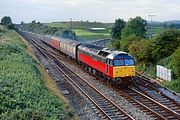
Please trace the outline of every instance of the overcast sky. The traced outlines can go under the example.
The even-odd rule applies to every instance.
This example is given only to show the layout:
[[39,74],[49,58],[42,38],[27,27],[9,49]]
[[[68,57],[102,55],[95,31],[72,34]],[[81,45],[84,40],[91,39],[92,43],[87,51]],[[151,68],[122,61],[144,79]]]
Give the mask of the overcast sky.
[[180,20],[180,0],[0,0],[0,19],[4,16],[10,16],[15,23],[19,23],[22,21],[26,22],[30,22],[34,20],[42,22],[65,21],[64,20],[68,21],[72,18],[74,20],[87,20],[92,21],[109,22],[113,22],[117,18],[124,18],[122,19],[127,20],[131,17],[140,16],[146,20],[150,20],[149,14],[153,14],[157,15],[152,19],[156,21],[176,20]]

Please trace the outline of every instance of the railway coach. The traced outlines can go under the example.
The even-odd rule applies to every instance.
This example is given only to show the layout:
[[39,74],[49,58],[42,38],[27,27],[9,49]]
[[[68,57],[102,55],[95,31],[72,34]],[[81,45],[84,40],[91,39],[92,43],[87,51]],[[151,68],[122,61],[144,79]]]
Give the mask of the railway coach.
[[56,49],[70,57],[76,60],[77,60],[77,49],[78,51],[77,47],[81,44],[77,41],[76,41],[60,37],[56,37],[49,35],[45,35],[43,40],[42,41],[49,45],[55,49]]
[[77,49],[80,44],[80,43],[74,40],[67,39],[63,38],[59,38],[61,39],[60,42],[60,51],[65,54],[71,57],[72,58],[77,60],[77,50],[79,49]]
[[52,36],[50,35],[46,35],[45,34],[44,39],[41,39],[42,41],[49,45],[50,45],[50,41]]
[[60,39],[57,37],[52,36],[50,40],[50,46],[51,46],[56,49],[59,50],[60,48]]

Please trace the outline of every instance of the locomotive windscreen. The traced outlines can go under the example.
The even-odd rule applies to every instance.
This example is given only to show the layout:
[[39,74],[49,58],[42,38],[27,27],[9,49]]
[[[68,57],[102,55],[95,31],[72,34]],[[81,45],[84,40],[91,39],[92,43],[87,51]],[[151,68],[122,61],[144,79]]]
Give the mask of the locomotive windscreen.
[[117,59],[113,60],[113,65],[116,66],[133,66],[134,64],[134,60],[132,59]]
[[113,65],[116,66],[133,66],[134,64],[134,58],[131,56],[127,54],[120,54],[116,56],[115,56],[113,61]]

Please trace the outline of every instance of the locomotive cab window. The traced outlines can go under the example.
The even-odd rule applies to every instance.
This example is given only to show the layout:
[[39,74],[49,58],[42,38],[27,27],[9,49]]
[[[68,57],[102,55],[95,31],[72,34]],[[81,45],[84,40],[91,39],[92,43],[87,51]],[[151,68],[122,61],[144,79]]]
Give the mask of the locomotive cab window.
[[116,66],[130,66],[134,65],[134,60],[132,59],[117,59],[113,61],[113,65]]
[[114,62],[114,66],[124,66],[124,60],[116,59],[118,60],[114,60],[113,64]]
[[132,59],[125,59],[125,65],[128,66],[134,65],[134,60]]

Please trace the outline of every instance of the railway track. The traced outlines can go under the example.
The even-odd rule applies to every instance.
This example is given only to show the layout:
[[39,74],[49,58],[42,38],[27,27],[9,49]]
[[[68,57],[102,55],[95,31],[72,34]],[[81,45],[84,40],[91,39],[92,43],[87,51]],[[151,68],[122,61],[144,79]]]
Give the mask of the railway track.
[[[154,83],[148,83],[148,81],[146,82],[142,79],[141,78],[141,82],[138,83],[142,85],[140,86],[145,88],[143,89],[141,89],[137,84],[133,84],[133,88],[129,87],[126,89],[122,89],[115,85],[113,88],[113,86],[108,84],[109,88],[114,90],[121,96],[122,96],[127,99],[127,100],[138,108],[145,112],[149,115],[155,119],[160,120],[158,119],[171,120],[171,119],[175,120],[180,118],[180,113],[179,115],[180,109],[179,103],[175,102],[174,100],[162,93],[154,87],[151,85]],[[157,91],[146,90],[149,86],[152,90],[152,88]],[[133,78],[137,80],[139,77],[135,76],[137,77]],[[90,75],[92,75],[98,79],[100,79],[92,74]],[[151,93],[149,96],[148,92]],[[89,71],[84,70],[87,72]],[[103,84],[105,83],[103,82],[102,82]]]
[[169,109],[173,111],[174,111],[174,113],[178,115],[179,114],[180,116],[180,103],[176,102],[176,101],[169,97],[164,94],[159,90],[152,84],[149,83],[149,81],[147,81],[142,78],[138,76],[136,78],[135,76],[136,82],[133,84],[135,85],[135,89],[140,92],[143,93],[148,96],[160,103],[165,106]]
[[[161,93],[150,86],[150,83],[144,83],[141,81],[138,86],[137,83],[134,88],[129,88],[120,92],[117,90],[118,93],[125,98],[131,103],[154,118],[157,119],[177,119],[180,117],[179,114],[179,104],[174,102],[169,97],[165,96]],[[110,102],[106,102],[109,104],[106,104],[101,105],[101,102],[105,102],[100,97],[100,101],[99,102],[97,101],[92,102],[95,107],[96,111],[100,112],[101,110],[101,114],[107,117],[103,117],[101,118],[115,119],[115,116],[111,115],[114,116],[111,118],[106,116],[105,113],[108,113],[108,111],[104,113],[102,111],[103,109],[98,108],[95,104],[95,103],[99,103],[96,105],[103,106],[112,106],[108,103]],[[61,60],[62,60],[62,54],[60,58],[58,53],[52,50],[48,51],[49,53],[47,53],[47,48],[47,46],[41,47],[43,46],[39,42],[39,48],[40,46],[42,50],[43,48],[45,53],[46,51],[46,54],[51,54],[53,57],[50,59],[55,59],[57,58]],[[148,92],[144,90],[139,88],[139,87],[141,83],[141,87],[149,87],[155,91],[156,91],[156,94],[151,93],[153,94],[146,93]],[[90,95],[95,96],[99,101],[99,96],[95,94],[95,95],[91,93],[89,93]],[[83,86],[80,84],[85,84],[80,80],[76,80],[77,82],[80,81],[79,86]],[[65,71],[68,71],[65,66],[62,66],[62,64],[58,65],[65,69]],[[90,88],[86,89],[82,89],[82,91],[90,91]],[[56,65],[59,63],[57,59],[56,61],[54,61]],[[158,98],[160,99],[154,99],[159,95],[161,95],[161,97],[159,96]],[[106,107],[108,108],[103,108],[106,109],[111,109],[111,107]],[[117,111],[117,109],[112,109],[112,111]],[[132,117],[128,118],[129,119],[133,119]],[[89,100],[91,98],[89,98],[85,95]],[[73,79],[74,79],[74,77],[70,78]],[[138,78],[139,80],[140,82],[140,78]],[[124,119],[127,117],[123,117]],[[71,74],[74,75],[75,73]],[[76,87],[79,89],[81,88]],[[68,70],[71,71],[73,70]],[[83,85],[86,86],[88,85]],[[110,101],[113,103],[111,100]],[[117,104],[116,106],[118,107]],[[37,42],[36,44],[38,44]],[[69,72],[68,74],[70,74]],[[92,92],[94,93],[94,91]]]
[[172,100],[172,101],[176,102],[176,104],[180,105],[180,101],[174,101],[174,99],[173,99],[167,95],[162,92],[161,90],[163,89],[168,91],[173,95],[177,97],[179,100],[180,98],[179,94],[175,93],[175,92],[168,89],[162,86],[161,86],[157,83],[153,81],[150,80],[152,79],[145,77],[147,76],[144,76],[140,74],[136,73],[136,79],[137,77],[136,81],[138,81],[136,83],[143,85],[151,89],[152,90],[153,90],[160,94],[168,99]]
[[65,65],[63,61],[57,59],[56,56],[46,50],[46,48],[42,48],[36,41],[29,37],[25,35],[21,35],[25,38],[37,47],[37,48],[42,54],[48,58],[52,65],[56,67],[59,71],[59,75],[60,73],[63,77],[65,75],[69,82],[70,81],[73,86],[77,86],[76,87],[86,98],[90,100],[93,106],[92,107],[101,117],[103,119],[117,119],[125,120],[130,119],[128,120],[133,120],[133,118],[129,115],[121,108],[114,103],[114,102],[109,99],[98,90],[89,83],[84,79],[82,78],[76,73]]
[[[147,108],[155,113],[157,113],[155,114],[161,117],[161,119],[169,120],[167,119],[172,120],[172,119],[174,120],[178,120],[180,116],[179,115],[179,114],[172,110],[160,103],[149,97],[141,92],[140,92],[133,88],[130,88],[126,90],[123,90],[123,92],[134,100],[140,102],[143,106],[147,107]],[[157,119],[160,119],[158,118],[154,117]]]

